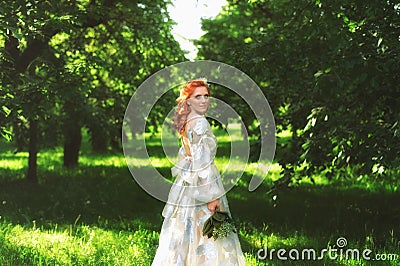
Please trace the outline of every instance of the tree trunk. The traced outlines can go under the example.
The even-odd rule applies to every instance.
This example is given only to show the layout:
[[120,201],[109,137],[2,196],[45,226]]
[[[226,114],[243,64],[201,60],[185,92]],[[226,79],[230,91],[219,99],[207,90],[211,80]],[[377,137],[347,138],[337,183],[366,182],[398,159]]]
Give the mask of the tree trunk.
[[16,146],[14,153],[17,153],[22,151],[26,151],[27,147],[28,147],[29,135],[29,124],[27,125],[22,121],[18,120],[17,116],[12,118],[13,136],[13,140]]
[[38,120],[31,118],[29,121],[29,145],[28,149],[29,153],[28,163],[27,180],[31,182],[36,183],[38,182],[37,173],[37,154],[38,150],[37,146],[38,142]]
[[108,144],[108,138],[107,133],[101,125],[97,125],[94,129],[93,126],[90,130],[91,138],[92,150],[96,153],[100,154],[105,153],[107,152]]
[[121,150],[122,148],[122,134],[124,134],[124,131],[122,129],[122,125],[118,127],[118,129],[112,137],[110,141],[111,147],[115,150]]
[[70,118],[64,123],[64,167],[69,168],[73,168],[78,166],[79,153],[81,145],[82,138],[81,127],[79,123]]

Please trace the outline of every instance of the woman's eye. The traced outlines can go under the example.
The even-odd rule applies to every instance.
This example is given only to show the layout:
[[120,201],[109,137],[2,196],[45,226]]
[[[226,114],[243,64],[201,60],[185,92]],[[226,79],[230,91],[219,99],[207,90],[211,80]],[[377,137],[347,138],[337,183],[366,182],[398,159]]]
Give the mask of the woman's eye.
[[[201,99],[202,95],[196,95],[194,98],[198,100]],[[206,101],[209,97],[209,95],[204,95],[204,99],[206,99]]]

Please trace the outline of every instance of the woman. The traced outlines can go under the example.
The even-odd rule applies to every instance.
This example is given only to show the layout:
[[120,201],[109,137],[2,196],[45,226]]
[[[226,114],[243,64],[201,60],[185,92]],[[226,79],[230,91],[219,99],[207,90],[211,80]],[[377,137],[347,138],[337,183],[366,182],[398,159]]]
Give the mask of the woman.
[[215,240],[202,235],[203,223],[217,210],[230,212],[219,172],[214,163],[214,158],[216,151],[216,139],[207,120],[204,116],[209,106],[210,89],[205,80],[190,80],[180,92],[180,96],[177,100],[178,105],[175,113],[174,126],[181,138],[182,144],[178,154],[178,162],[171,170],[176,179],[170,191],[168,201],[163,211],[164,222],[161,229],[159,245],[152,265],[183,265],[187,266],[198,265],[246,265],[237,234],[232,232],[226,237]]

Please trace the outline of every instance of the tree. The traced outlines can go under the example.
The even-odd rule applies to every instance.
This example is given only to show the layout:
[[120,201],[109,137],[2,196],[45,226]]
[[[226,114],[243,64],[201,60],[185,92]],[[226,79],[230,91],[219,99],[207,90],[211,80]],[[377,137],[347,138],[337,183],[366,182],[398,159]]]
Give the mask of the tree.
[[399,102],[397,80],[400,61],[397,29],[400,24],[400,6],[392,1],[353,1],[346,3],[339,1],[306,0],[296,1],[253,1],[241,2],[232,0],[215,20],[204,21],[203,28],[207,33],[197,42],[201,58],[214,59],[234,65],[245,72],[259,84],[269,100],[277,121],[278,131],[289,127],[293,134],[290,144],[277,148],[279,162],[291,172],[296,166],[303,165],[303,177],[316,170],[320,171],[337,172],[351,165],[358,169],[358,173],[369,173],[399,165]]
[[[0,18],[2,40],[4,44],[2,62],[2,96],[6,101],[2,113],[5,118],[26,117],[29,123],[29,160],[28,179],[36,182],[36,158],[40,125],[48,116],[57,116],[61,121],[64,143],[64,165],[69,168],[77,165],[81,139],[81,128],[86,125],[90,131],[94,148],[105,149],[112,136],[120,136],[124,107],[134,90],[141,81],[156,70],[183,59],[183,54],[170,32],[172,22],[167,15],[166,6],[169,2],[161,1],[113,1],[109,0],[97,1],[45,1],[17,0],[0,6],[3,15]],[[4,125],[16,124],[2,121],[2,135],[10,131]],[[110,140],[115,144],[120,137]]]

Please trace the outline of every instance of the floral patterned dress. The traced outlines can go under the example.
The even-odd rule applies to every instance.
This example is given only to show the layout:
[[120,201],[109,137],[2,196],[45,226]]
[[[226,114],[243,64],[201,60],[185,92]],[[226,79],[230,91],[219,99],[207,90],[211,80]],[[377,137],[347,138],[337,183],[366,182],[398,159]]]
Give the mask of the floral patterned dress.
[[177,177],[170,191],[168,201],[162,213],[164,220],[161,230],[158,248],[152,266],[164,265],[192,266],[199,265],[204,266],[245,265],[245,259],[242,252],[237,234],[232,232],[228,237],[215,239],[202,236],[203,223],[213,214],[207,209],[207,203],[218,197],[221,211],[230,212],[220,174],[214,163],[217,145],[216,139],[207,120],[202,116],[196,116],[193,120],[189,121],[187,129],[187,137],[190,143],[190,155],[188,155],[183,145],[179,150],[177,163],[172,169],[172,174]]

